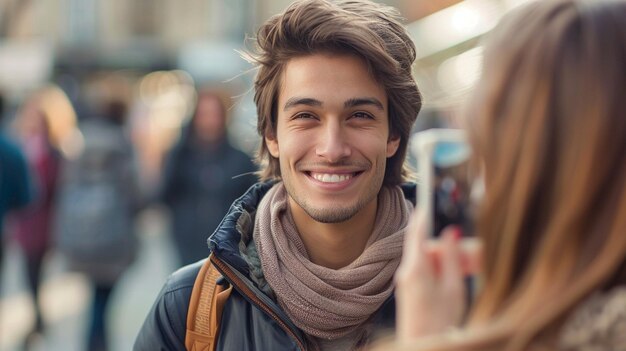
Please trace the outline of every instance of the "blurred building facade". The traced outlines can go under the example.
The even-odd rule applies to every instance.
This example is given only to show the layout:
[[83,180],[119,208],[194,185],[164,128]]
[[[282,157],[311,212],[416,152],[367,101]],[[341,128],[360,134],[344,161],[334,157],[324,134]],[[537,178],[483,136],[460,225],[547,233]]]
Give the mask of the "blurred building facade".
[[[254,36],[259,25],[272,15],[283,10],[293,0],[0,0],[0,89],[17,98],[50,79],[58,82],[73,99],[72,89],[77,95],[86,90],[82,86],[97,74],[114,72],[124,74],[140,88],[154,71],[169,72],[179,70],[174,76],[188,75],[192,86],[213,85],[227,90],[230,95],[239,97],[231,112],[231,128],[228,133],[239,147],[251,154],[258,142],[255,129],[255,110],[250,92],[253,75],[244,73],[251,67],[235,51],[245,49],[246,38]],[[415,68],[416,79],[424,96],[425,108],[445,109],[450,105],[454,106],[471,88],[478,78],[481,59],[480,38],[489,31],[506,11],[529,0],[378,0],[398,8],[409,24],[409,30],[416,43],[418,58]],[[178,130],[190,112],[193,100],[182,103],[173,100],[190,99],[185,93],[165,94],[171,90],[158,88],[159,94],[143,101],[145,106],[135,108],[149,114],[140,118],[151,120],[170,112],[169,120],[155,123]],[[171,115],[172,104],[176,105],[176,115]],[[160,79],[167,83],[181,79]]]
[[[231,50],[242,47],[246,35],[253,36],[258,25],[287,6],[293,0],[38,0],[0,0],[0,60],[8,54],[2,48],[12,44],[15,51],[54,60],[53,67],[31,59],[23,65],[38,66],[37,74],[48,76],[60,70],[87,71],[104,68],[137,68],[148,71],[160,69],[179,68],[194,70],[192,76],[199,75],[202,80],[223,80],[223,76],[240,73],[245,65]],[[476,46],[478,40],[506,10],[528,0],[387,0],[380,1],[397,7],[412,25],[420,57],[417,73],[427,76],[437,70],[444,61]],[[192,63],[203,60],[219,60],[222,67],[218,69]],[[432,90],[451,88],[434,86]],[[7,79],[0,78],[0,86],[4,84]]]

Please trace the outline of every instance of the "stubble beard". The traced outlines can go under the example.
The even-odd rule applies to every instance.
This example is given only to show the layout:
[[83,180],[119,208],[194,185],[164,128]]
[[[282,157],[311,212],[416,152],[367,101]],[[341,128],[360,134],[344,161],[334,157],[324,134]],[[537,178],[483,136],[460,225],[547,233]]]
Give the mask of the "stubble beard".
[[299,206],[304,210],[307,215],[317,222],[329,224],[334,223],[341,223],[347,221],[352,218],[357,214],[368,204],[373,200],[377,199],[380,190],[382,186],[384,175],[384,169],[379,170],[372,180],[368,189],[366,189],[366,194],[358,199],[356,203],[351,206],[348,204],[341,206],[341,204],[331,207],[322,208],[316,207],[308,201],[306,197],[296,190],[294,184],[288,179],[283,178],[283,183],[290,198]]
[[356,215],[365,205],[360,202],[351,207],[342,208],[342,207],[319,209],[321,208],[315,208],[305,201],[301,202],[294,198],[294,200],[307,214],[310,217],[314,220],[321,223],[341,223],[347,221]]

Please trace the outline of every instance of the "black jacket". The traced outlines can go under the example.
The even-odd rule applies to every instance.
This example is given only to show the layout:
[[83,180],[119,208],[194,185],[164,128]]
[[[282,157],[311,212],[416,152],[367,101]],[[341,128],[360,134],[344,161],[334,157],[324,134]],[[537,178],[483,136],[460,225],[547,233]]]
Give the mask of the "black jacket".
[[[214,264],[222,273],[225,278],[224,284],[233,284],[234,288],[224,308],[217,348],[219,350],[306,350],[307,341],[303,332],[298,329],[270,295],[264,291],[250,270],[249,258],[243,248],[251,241],[254,222],[253,216],[262,196],[272,187],[273,183],[258,183],[252,187],[232,205],[229,211],[209,240],[209,246],[214,255]],[[139,333],[134,346],[134,350],[141,351],[171,350],[186,350],[184,346],[187,312],[194,282],[204,260],[182,268],[170,276],[157,298]],[[370,320],[377,330],[390,329],[395,326],[395,303],[392,295]],[[407,185],[402,188],[408,200],[415,201],[415,185]]]
[[171,212],[172,224],[172,238],[182,264],[187,265],[207,257],[206,246],[197,244],[204,242],[210,232],[216,228],[229,209],[233,201],[255,183],[256,176],[252,172],[256,169],[249,156],[235,148],[224,139],[212,148],[193,142],[192,136],[187,136],[169,154],[164,170],[160,199],[167,205]]

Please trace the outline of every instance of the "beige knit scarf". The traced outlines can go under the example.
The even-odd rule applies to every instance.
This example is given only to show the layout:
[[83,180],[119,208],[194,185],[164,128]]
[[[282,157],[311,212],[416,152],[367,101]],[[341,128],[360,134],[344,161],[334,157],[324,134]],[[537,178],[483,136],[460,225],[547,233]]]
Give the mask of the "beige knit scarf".
[[279,304],[297,326],[309,335],[326,339],[335,339],[346,335],[355,330],[373,314],[392,293],[392,279],[401,257],[404,229],[407,225],[409,214],[413,206],[404,197],[400,187],[383,187],[379,193],[377,215],[374,228],[364,251],[356,260],[346,267],[336,270],[317,265],[311,262],[288,209],[288,196],[283,183],[277,183],[263,198],[259,206],[255,221],[254,238],[259,254],[265,278],[275,293]]

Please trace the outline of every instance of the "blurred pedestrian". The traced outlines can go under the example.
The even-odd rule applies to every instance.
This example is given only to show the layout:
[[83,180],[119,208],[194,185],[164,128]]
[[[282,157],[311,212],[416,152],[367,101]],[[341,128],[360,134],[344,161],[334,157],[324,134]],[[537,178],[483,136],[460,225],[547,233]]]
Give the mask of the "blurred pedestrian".
[[[27,205],[31,199],[31,194],[29,173],[27,163],[25,157],[17,144],[12,141],[2,132],[0,135],[0,272],[2,272],[3,257],[4,251],[4,219],[6,214],[13,210],[20,209]],[[0,123],[3,121],[5,104],[4,95],[0,91]]]
[[182,265],[190,264],[206,257],[207,249],[207,236],[216,228],[234,200],[256,181],[255,167],[250,157],[233,146],[227,138],[227,112],[220,96],[209,91],[199,91],[195,113],[189,123],[184,129],[180,141],[169,154],[163,176],[162,200],[170,208],[172,215],[172,235]]
[[[476,229],[483,243],[482,288],[463,328],[454,330],[463,314],[463,269],[459,243],[451,229],[443,235],[439,255],[427,245],[423,218],[417,215],[409,226],[403,259],[397,274],[398,350],[529,351],[547,350],[572,351],[626,351],[626,98],[626,0],[559,0],[534,2],[514,12],[492,31],[485,49],[483,76],[474,94],[469,111],[470,131],[476,164],[482,171],[485,195],[480,202]],[[381,350],[395,349],[386,344]]]
[[46,109],[45,100],[50,90],[43,89],[28,97],[18,111],[15,120],[16,133],[25,152],[26,159],[29,166],[34,195],[33,202],[23,209],[13,212],[10,218],[10,229],[12,236],[20,246],[26,259],[27,281],[34,300],[35,320],[34,329],[27,338],[26,342],[43,333],[44,323],[41,308],[39,302],[43,263],[46,256],[51,246],[51,228],[61,155],[52,141],[50,111]]
[[71,269],[84,273],[92,281],[94,290],[88,338],[88,350],[93,351],[107,350],[106,316],[108,303],[116,283],[134,260],[137,252],[138,242],[134,229],[134,216],[141,205],[132,145],[125,135],[123,126],[126,115],[126,105],[123,101],[104,101],[102,111],[98,111],[97,115],[81,122],[80,129],[84,139],[83,148],[75,159],[70,160],[65,164],[60,181],[59,199],[56,220],[57,245],[60,252],[67,258]]

